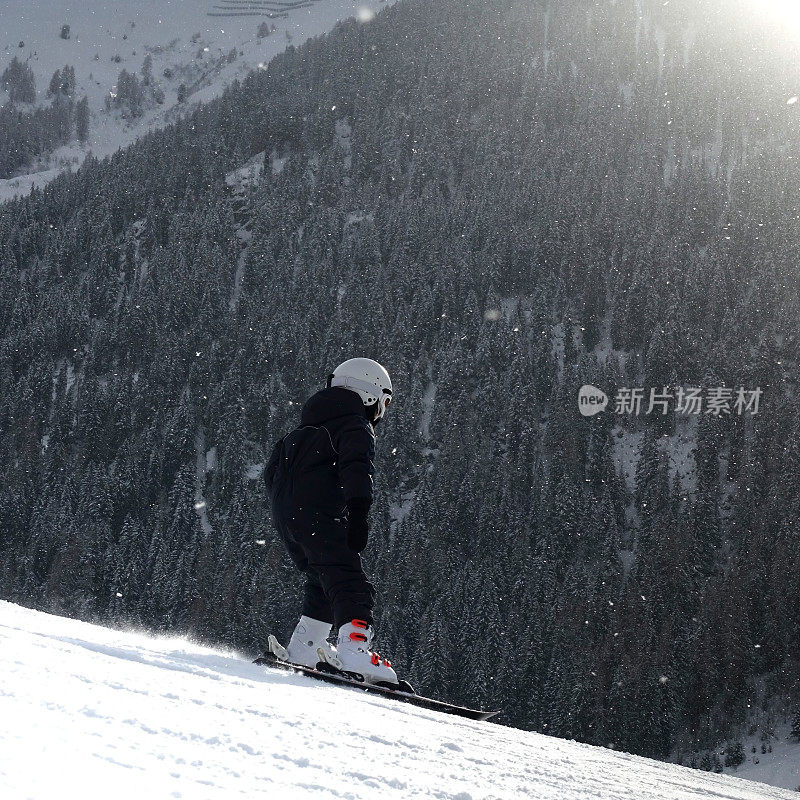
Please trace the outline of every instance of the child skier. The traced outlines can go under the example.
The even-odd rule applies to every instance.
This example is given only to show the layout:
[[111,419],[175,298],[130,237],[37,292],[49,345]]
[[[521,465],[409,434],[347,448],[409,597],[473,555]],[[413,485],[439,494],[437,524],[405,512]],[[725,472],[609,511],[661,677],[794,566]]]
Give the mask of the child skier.
[[[307,575],[302,615],[285,650],[270,636],[271,648],[282,659],[313,668],[322,660],[337,668],[360,675],[365,682],[396,687],[399,681],[390,663],[369,649],[374,635],[373,623],[374,589],[363,571],[360,554],[366,547],[368,535],[368,514],[373,498],[375,427],[391,402],[392,384],[386,369],[372,359],[356,358],[341,363],[328,378],[327,387],[313,395],[304,405],[299,426],[276,444],[264,476],[271,500],[274,523],[296,566]],[[334,623],[339,629],[336,649],[327,641]]]

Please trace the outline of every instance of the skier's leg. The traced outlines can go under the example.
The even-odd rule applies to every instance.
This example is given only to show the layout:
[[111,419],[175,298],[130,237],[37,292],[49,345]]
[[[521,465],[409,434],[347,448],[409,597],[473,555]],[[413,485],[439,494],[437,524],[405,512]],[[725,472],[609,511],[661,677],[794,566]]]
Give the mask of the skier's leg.
[[327,625],[327,630],[322,638],[326,640],[334,619],[332,609],[317,574],[310,567],[305,550],[296,538],[299,532],[296,528],[291,504],[282,497],[278,497],[273,504],[273,517],[281,539],[297,569],[306,575],[306,580],[301,619],[295,632],[299,632],[299,628],[309,628],[304,619],[320,625],[310,625],[315,630],[322,630],[322,625]]
[[307,578],[304,593],[304,599],[302,612],[304,616],[327,623],[329,625],[333,624],[334,620],[333,610],[323,588],[318,575],[309,567],[306,572]]
[[354,619],[361,619],[371,625],[373,620],[373,611],[375,603],[375,590],[365,574],[359,554],[349,550],[345,544],[343,549],[337,548],[338,555],[329,554],[324,559],[324,563],[315,562],[314,566],[320,575],[321,582],[333,609],[335,624],[339,627]]
[[291,506],[281,494],[273,499],[272,510],[274,524],[287,551],[298,570],[308,573],[308,562],[304,549],[298,542],[292,529],[293,520]]
[[297,538],[303,548],[309,569],[315,573],[333,611],[334,621],[338,627],[355,619],[361,619],[371,625],[375,600],[375,590],[364,572],[360,555],[348,548],[346,526],[340,520],[324,513],[316,511],[302,515],[305,524]]
[[339,628],[337,662],[344,671],[359,674],[368,683],[382,683],[393,686],[400,686],[396,673],[389,662],[370,649],[374,633],[372,624],[375,591],[364,572],[360,555],[347,546],[347,527],[339,519],[316,510],[312,512],[306,509],[296,516],[303,523],[294,533],[306,556],[309,570],[319,576],[319,582],[332,608],[335,622]]
[[302,615],[297,623],[286,648],[280,647],[276,640],[270,644],[270,648],[279,658],[287,660],[292,663],[314,668],[320,660],[318,653],[320,648],[330,653],[335,651],[327,640],[331,632],[333,620],[333,612],[317,575],[309,566],[305,551],[295,539],[292,531],[287,523],[287,516],[278,509],[274,516],[278,530],[286,548],[296,567],[306,575]]

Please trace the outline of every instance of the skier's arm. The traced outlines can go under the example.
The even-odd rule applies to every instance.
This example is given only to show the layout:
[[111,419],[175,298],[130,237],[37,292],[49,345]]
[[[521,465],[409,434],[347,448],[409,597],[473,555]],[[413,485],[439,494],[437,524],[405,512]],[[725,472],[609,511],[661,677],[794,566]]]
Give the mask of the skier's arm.
[[365,500],[367,505],[371,504],[373,497],[373,486],[375,439],[373,431],[366,419],[354,416],[337,434],[333,443],[337,453],[337,467],[346,502],[350,505],[353,499]]

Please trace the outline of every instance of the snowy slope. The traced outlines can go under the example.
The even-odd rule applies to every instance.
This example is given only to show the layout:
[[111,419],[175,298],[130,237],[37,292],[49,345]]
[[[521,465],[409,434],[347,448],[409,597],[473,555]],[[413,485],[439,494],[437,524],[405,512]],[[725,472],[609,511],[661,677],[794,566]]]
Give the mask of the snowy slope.
[[758,735],[746,738],[743,743],[746,756],[745,762],[736,768],[725,768],[726,773],[750,780],[759,781],[775,786],[800,790],[800,743],[790,737],[790,726],[784,725],[775,730],[776,738],[770,741],[771,752],[761,753],[762,740]]
[[[89,148],[98,157],[110,154],[152,128],[162,126],[175,117],[178,88],[182,82],[192,90],[188,105],[214,98],[232,81],[265,64],[290,43],[300,45],[310,37],[330,30],[338,20],[354,16],[366,22],[392,0],[252,0],[121,0],[115,3],[104,0],[0,0],[0,73],[14,56],[30,64],[35,74],[39,104],[47,103],[46,93],[52,74],[67,64],[75,67],[78,98],[88,95],[92,114],[91,135],[86,147],[75,144],[59,149],[48,161],[37,166],[37,174],[0,181],[0,201],[29,190],[34,183],[39,185],[65,168],[80,164]],[[120,114],[104,111],[105,98],[114,91],[121,69],[138,74],[148,52],[153,60],[153,76],[164,93],[164,102],[136,120],[124,120]],[[260,40],[256,32],[263,21],[275,26],[275,32]],[[59,37],[63,24],[70,24],[70,39]],[[237,57],[229,64],[226,57],[234,48]],[[7,93],[0,89],[0,106],[8,99]],[[275,17],[268,8],[286,8]]]
[[6,800],[166,798],[360,798],[543,798],[623,800],[684,800],[704,798],[748,800],[797,797],[794,793],[732,778],[692,770],[485,723],[465,721],[290,674],[262,669],[231,653],[218,652],[186,641],[115,631],[0,603],[0,796]]

